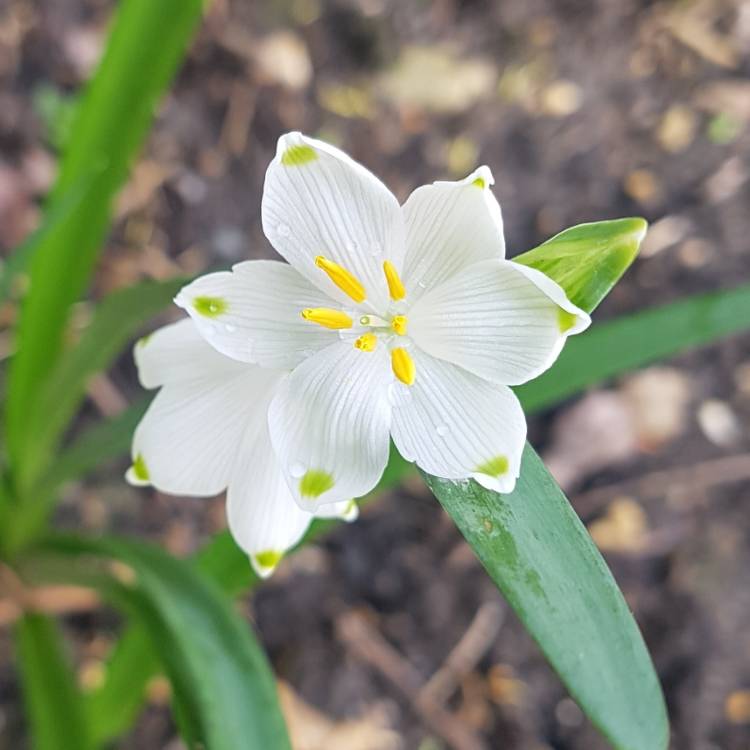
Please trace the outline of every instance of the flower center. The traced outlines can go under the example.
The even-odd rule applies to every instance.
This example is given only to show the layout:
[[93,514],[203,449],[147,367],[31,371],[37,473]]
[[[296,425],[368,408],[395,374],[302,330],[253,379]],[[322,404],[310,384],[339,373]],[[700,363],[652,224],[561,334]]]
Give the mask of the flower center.
[[[415,364],[407,348],[398,344],[399,337],[407,336],[408,317],[397,309],[382,317],[369,312],[359,316],[357,327],[368,329],[354,340],[353,346],[361,352],[371,352],[375,350],[380,336],[390,349],[392,372],[405,385],[413,385],[416,375]],[[355,302],[359,304],[365,301],[367,296],[364,285],[346,269],[321,255],[315,258],[315,265],[326,273],[330,280]],[[300,312],[304,319],[320,326],[334,330],[346,330],[355,328],[354,319],[346,312],[330,308],[306,308]],[[382,266],[392,302],[398,302],[406,298],[406,290],[395,266],[389,261],[385,261]]]

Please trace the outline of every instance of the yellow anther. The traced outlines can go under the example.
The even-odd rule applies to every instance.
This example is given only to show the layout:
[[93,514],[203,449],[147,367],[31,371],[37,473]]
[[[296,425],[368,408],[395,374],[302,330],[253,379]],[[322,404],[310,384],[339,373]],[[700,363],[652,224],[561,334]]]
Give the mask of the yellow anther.
[[308,308],[301,311],[301,314],[304,319],[317,324],[326,328],[338,330],[351,328],[353,324],[352,318],[342,311],[326,308]]
[[391,323],[391,327],[394,332],[399,335],[406,335],[407,331],[408,320],[405,315],[397,315],[393,317]]
[[391,351],[391,359],[393,374],[403,383],[407,385],[412,385],[415,379],[416,371],[415,363],[406,349],[402,348],[396,348]]
[[315,265],[323,270],[329,277],[334,284],[357,303],[363,302],[366,298],[366,292],[364,287],[358,279],[348,271],[341,266],[319,255],[315,259]]
[[406,291],[398,273],[394,265],[389,261],[384,261],[383,267],[387,282],[391,299],[394,301],[402,300],[406,295]]
[[366,333],[355,340],[354,347],[361,351],[370,352],[376,348],[377,342],[377,336],[372,333]]

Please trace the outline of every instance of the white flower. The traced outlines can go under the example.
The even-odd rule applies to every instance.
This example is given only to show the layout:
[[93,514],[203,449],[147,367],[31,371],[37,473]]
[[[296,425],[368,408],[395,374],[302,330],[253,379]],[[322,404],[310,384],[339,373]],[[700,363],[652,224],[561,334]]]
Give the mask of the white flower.
[[484,166],[460,182],[440,182],[417,189],[402,206],[377,178],[336,148],[294,132],[282,137],[266,176],[262,207],[263,232],[289,264],[262,260],[239,263],[231,271],[205,275],[183,289],[175,301],[189,313],[208,346],[200,344],[185,322],[157,333],[139,352],[139,370],[145,386],[165,385],[135,435],[134,456],[155,487],[180,494],[214,494],[229,485],[229,526],[245,550],[286,549],[310,513],[332,506],[340,511],[375,486],[387,463],[390,435],[401,454],[431,474],[452,479],[474,478],[484,486],[502,492],[511,491],[519,474],[527,422],[511,388],[540,374],[554,362],[568,336],[586,329],[590,317],[570,302],[561,288],[539,271],[505,260],[501,211],[489,188],[494,178]]
[[160,329],[136,344],[135,357],[141,382],[146,388],[161,388],[135,432],[132,453],[134,461],[126,476],[135,485],[153,485],[161,491],[178,495],[213,496],[227,489],[227,515],[230,528],[237,542],[248,554],[256,572],[263,577],[269,576],[285,552],[302,538],[314,516],[353,519],[359,514],[356,504],[349,502],[327,505],[315,513],[303,510],[293,500],[270,444],[266,410],[286,373],[237,362],[218,353],[203,340],[192,321],[186,319]]

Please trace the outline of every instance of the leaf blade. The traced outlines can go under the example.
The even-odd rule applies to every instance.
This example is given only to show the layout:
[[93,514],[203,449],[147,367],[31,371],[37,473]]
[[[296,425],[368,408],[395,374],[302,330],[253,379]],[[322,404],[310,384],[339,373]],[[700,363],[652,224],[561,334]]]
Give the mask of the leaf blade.
[[569,341],[555,365],[540,377],[515,390],[527,410],[536,411],[552,405],[588,387],[650,363],[745,330],[750,330],[750,284],[733,289],[691,296],[678,301],[592,326],[589,330]]
[[34,252],[30,266],[31,292],[25,296],[17,329],[17,353],[11,364],[5,420],[6,440],[15,475],[25,477],[25,455],[33,441],[33,430],[26,419],[41,384],[60,354],[70,308],[85,289],[109,222],[112,200],[126,178],[131,163],[149,127],[156,104],[175,71],[202,12],[202,0],[126,0],[119,5],[104,56],[77,110],[71,136],[47,207],[52,213],[94,165],[97,169],[88,199],[69,213],[53,233],[45,237]]
[[83,704],[55,622],[44,615],[33,613],[27,613],[16,623],[15,634],[25,704],[35,750],[69,750],[74,747],[83,750],[92,748],[83,714]]
[[523,468],[514,493],[501,496],[472,482],[466,487],[424,474],[427,484],[458,527],[581,708],[618,750],[660,750],[668,745],[668,725],[662,692],[641,634],[609,570],[582,523],[532,448],[528,444],[523,456]]
[[[37,556],[48,551],[54,560],[63,560],[55,566],[54,575],[72,575],[70,569],[62,571],[65,558],[80,566],[89,583],[96,583],[91,558],[113,559],[129,567],[134,577],[127,576],[124,587],[110,577],[99,586],[102,594],[129,606],[130,613],[148,630],[152,646],[172,682],[178,707],[178,721],[190,740],[202,743],[213,750],[234,750],[238,747],[261,750],[268,748],[291,750],[277,699],[275,684],[265,656],[247,624],[237,613],[219,587],[188,562],[172,557],[157,547],[133,540],[112,537],[94,540],[77,537],[52,537],[36,550]],[[112,570],[104,565],[100,572]]]

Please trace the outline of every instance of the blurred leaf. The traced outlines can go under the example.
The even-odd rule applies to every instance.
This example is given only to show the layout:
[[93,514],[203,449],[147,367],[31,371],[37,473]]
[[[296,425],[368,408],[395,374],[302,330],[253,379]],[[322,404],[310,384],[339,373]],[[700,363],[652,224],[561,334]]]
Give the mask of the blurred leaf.
[[668,724],[661,690],[642,637],[626,603],[604,561],[585,528],[533,449],[527,445],[523,458],[522,471],[514,492],[506,496],[484,489],[474,482],[457,483],[425,475],[428,485],[463,534],[490,575],[584,712],[618,750],[661,750],[668,745]]
[[555,365],[540,377],[515,390],[527,410],[536,411],[554,404],[588,387],[615,376],[697,346],[711,343],[736,332],[750,330],[750,284],[732,290],[696,295],[662,306],[592,326],[588,331],[569,340]]
[[112,741],[132,727],[143,706],[145,688],[150,679],[159,672],[159,662],[147,629],[142,623],[133,623],[128,626],[108,660],[105,670],[105,683],[84,697],[84,705],[89,731],[96,746]]
[[606,295],[634,260],[647,230],[647,223],[642,218],[626,218],[614,220],[583,224],[567,229],[537,247],[514,258],[513,261],[538,269],[556,281],[566,292],[571,301],[582,309],[592,311]]
[[[104,682],[89,698],[89,715],[94,716],[92,730],[96,740],[111,741],[126,730],[143,703],[146,684],[151,677],[158,673],[159,664],[143,626],[133,622],[128,626],[111,658]],[[236,544],[227,530],[214,536],[197,555],[195,562],[198,568],[231,596],[238,596],[260,582],[248,562],[247,556]],[[372,497],[399,483],[407,470],[413,471],[413,465],[406,462],[391,445],[390,462]],[[316,519],[299,547],[320,536],[339,521]],[[122,706],[120,713],[103,709],[112,706]],[[133,670],[130,665],[137,662],[138,668]]]
[[33,539],[43,528],[55,504],[56,492],[61,485],[99,468],[107,461],[121,456],[129,451],[133,433],[150,402],[150,398],[145,398],[116,416],[96,423],[87,429],[53,461],[49,471],[43,475],[30,494],[31,501],[22,508],[14,507],[11,511],[12,517],[5,522],[3,543],[6,553],[13,554]]
[[45,212],[41,225],[19,246],[12,253],[0,267],[0,305],[4,304],[12,295],[14,285],[20,275],[25,273],[33,255],[37,248],[49,242],[54,235],[63,225],[73,212],[79,210],[88,200],[93,189],[94,180],[100,169],[91,168],[89,172],[81,177],[76,185],[67,192],[64,200],[60,200],[56,205]]
[[55,460],[50,470],[43,478],[37,491],[45,493],[58,487],[65,482],[81,477],[98,468],[107,461],[121,457],[129,451],[134,430],[150,403],[150,398],[145,397],[140,401],[135,403],[119,414],[108,419],[97,422],[83,431]]
[[85,205],[78,206],[36,247],[30,268],[31,291],[25,298],[17,332],[17,352],[11,363],[6,420],[7,444],[16,478],[27,483],[26,454],[35,438],[28,416],[38,395],[38,390],[60,354],[70,307],[84,292],[109,223],[112,200],[126,178],[130,165],[146,134],[160,96],[175,72],[202,11],[202,0],[124,0],[119,4],[102,62],[78,107],[61,166],[60,174],[49,201],[49,210],[54,211],[93,166],[101,167]]
[[55,622],[42,614],[26,613],[16,624],[15,631],[18,659],[26,708],[34,750],[84,750],[94,747],[89,739],[83,713],[81,698]]
[[[189,741],[216,750],[290,748],[277,697],[275,683],[264,654],[248,626],[217,586],[188,562],[174,558],[157,547],[130,540],[111,538],[92,540],[74,537],[58,537],[47,540],[35,553],[53,555],[48,574],[82,580],[99,587],[103,595],[126,607],[134,619],[145,626],[153,648],[171,681],[177,710],[176,718]],[[105,560],[115,560],[119,567],[114,568]],[[98,736],[108,733],[97,727]],[[96,558],[104,563],[97,567]],[[115,572],[114,578],[105,574]]]

